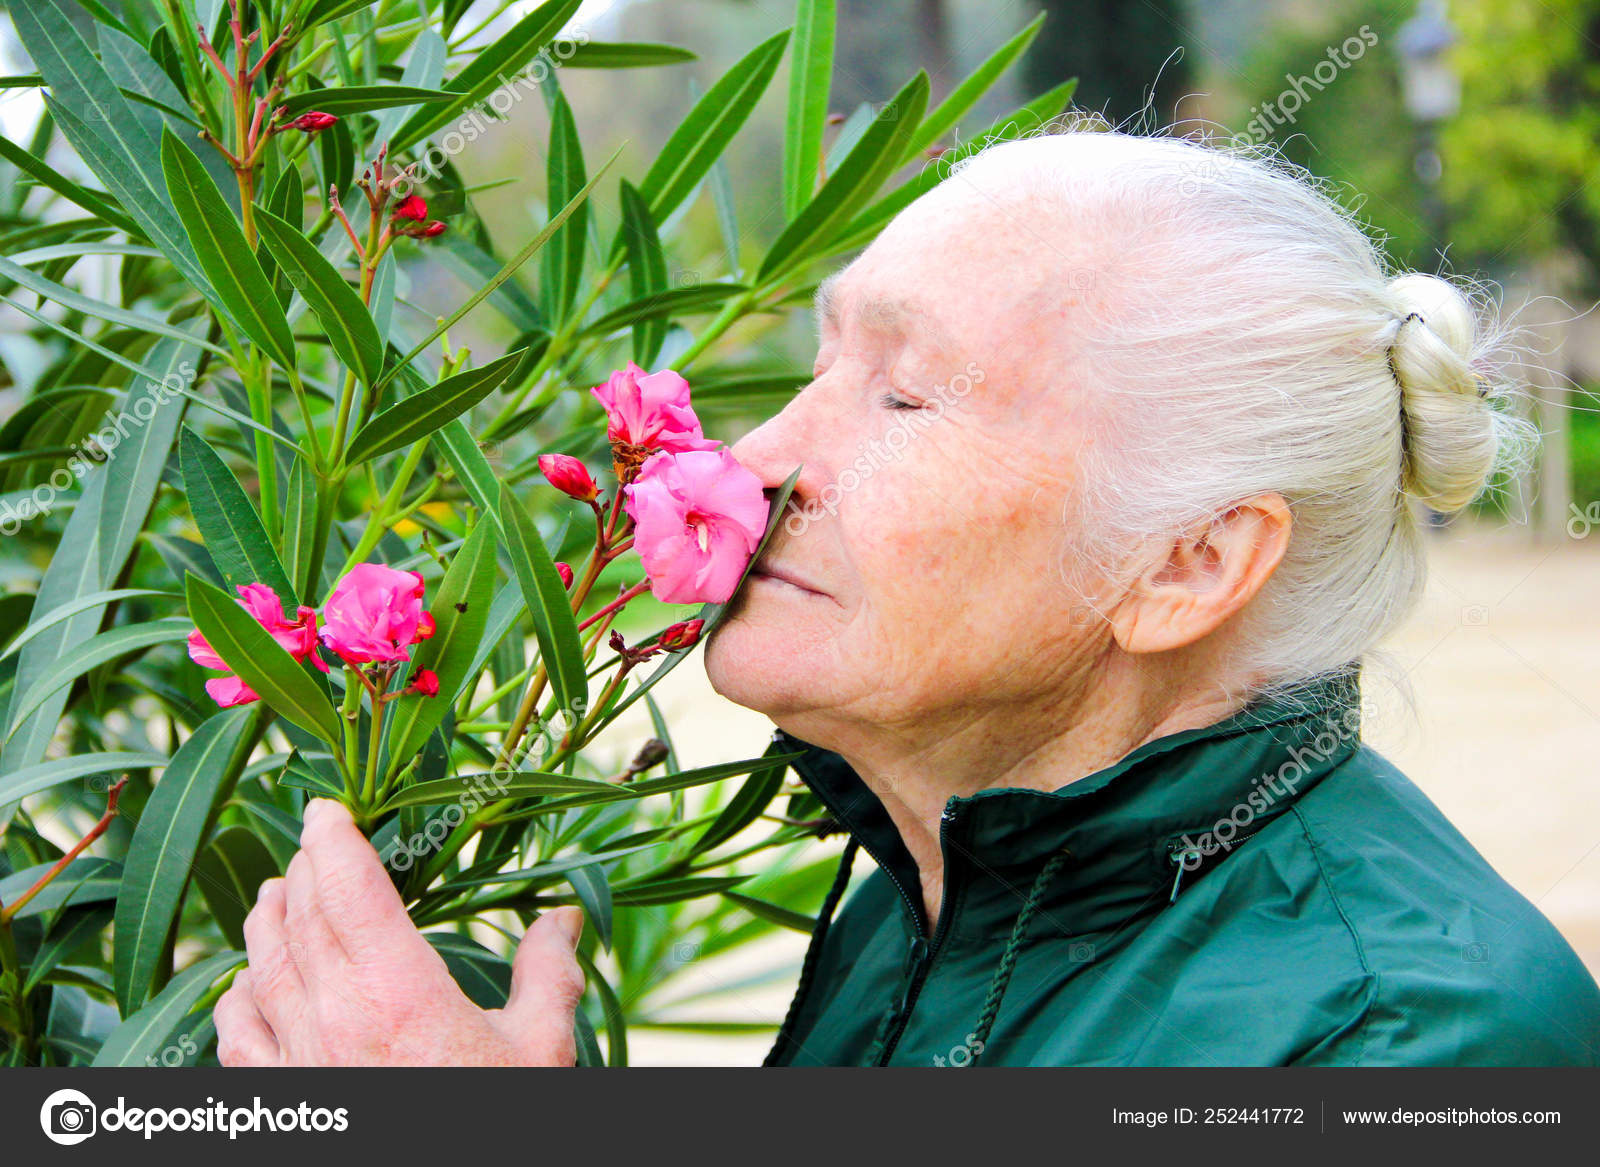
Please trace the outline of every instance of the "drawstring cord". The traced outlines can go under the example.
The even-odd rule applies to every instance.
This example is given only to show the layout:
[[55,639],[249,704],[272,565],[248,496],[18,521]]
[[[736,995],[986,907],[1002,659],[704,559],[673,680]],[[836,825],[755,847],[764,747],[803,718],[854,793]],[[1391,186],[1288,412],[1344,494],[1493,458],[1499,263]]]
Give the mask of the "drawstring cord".
[[821,908],[795,993],[772,1050],[763,1065],[773,1065],[781,1053],[787,1052],[802,1005],[809,993],[825,938],[840,900],[849,882],[853,863],[858,847],[856,839],[852,835],[846,842],[837,872]]
[[1022,943],[1045,890],[1070,857],[1070,851],[1062,850],[1051,857],[1038,874],[1023,906],[1016,918],[1010,938],[991,980],[982,1011],[968,1043],[973,1052],[965,1067],[975,1066],[987,1044],[1002,1001],[1007,991]]

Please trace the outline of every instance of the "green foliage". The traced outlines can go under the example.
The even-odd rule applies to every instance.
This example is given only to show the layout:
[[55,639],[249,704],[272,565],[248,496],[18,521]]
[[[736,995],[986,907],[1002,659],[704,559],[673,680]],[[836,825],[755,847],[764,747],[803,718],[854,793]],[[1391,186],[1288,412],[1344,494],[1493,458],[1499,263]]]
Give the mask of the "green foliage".
[[[782,405],[797,379],[751,372],[722,356],[730,328],[767,324],[807,297],[821,266],[860,246],[934,178],[919,162],[1022,54],[1039,25],[1022,30],[931,113],[923,74],[825,150],[835,11],[829,0],[801,0],[795,26],[754,46],[701,96],[641,174],[613,175],[563,94],[561,69],[666,69],[695,56],[678,46],[562,41],[578,0],[553,0],[468,37],[457,2],[303,1],[285,32],[284,5],[242,0],[249,61],[226,78],[209,53],[235,54],[226,28],[204,45],[194,31],[219,5],[177,0],[150,6],[43,0],[9,9],[49,110],[27,145],[0,143],[0,293],[32,322],[9,386],[21,405],[0,427],[0,514],[8,563],[0,624],[0,1060],[13,1063],[140,1065],[165,1060],[177,1034],[211,1059],[209,1011],[242,960],[242,921],[258,887],[293,856],[307,797],[343,798],[386,860],[414,918],[475,1002],[499,1004],[510,981],[507,954],[466,938],[468,924],[525,925],[550,905],[580,903],[594,925],[582,953],[591,987],[577,1033],[584,1060],[626,1061],[628,1027],[655,1025],[681,986],[679,944],[713,956],[784,928],[807,930],[832,862],[800,862],[818,807],[783,784],[790,756],[728,745],[737,760],[684,770],[648,690],[693,650],[671,649],[637,677],[602,648],[604,590],[638,582],[638,565],[597,555],[591,512],[534,478],[543,452],[608,461],[605,421],[587,388],[630,359],[692,372],[700,402],[760,412]],[[435,626],[385,692],[369,668],[315,669],[236,602],[240,585],[269,585],[293,622],[361,562],[420,572]],[[524,191],[547,208],[531,239],[502,249],[447,150],[504,86],[544,95],[550,116],[546,165]],[[727,151],[795,51],[774,242],[753,276],[741,270]],[[730,268],[688,288],[673,285],[680,212],[703,193],[715,202]],[[591,743],[642,697],[659,743],[620,776]],[[219,710],[183,643],[194,629],[260,700]],[[404,290],[442,268],[471,275],[464,299],[440,316],[417,309]],[[448,334],[487,323],[517,339],[490,360],[451,344]],[[1031,102],[1014,131],[1060,111],[1070,85]],[[452,828],[413,863],[406,847],[441,820]],[[70,152],[87,182],[67,178],[50,162]],[[770,537],[795,478],[772,497]],[[108,786],[122,776],[115,813],[102,818]],[[691,614],[713,628],[726,604]],[[95,824],[69,863],[63,846]]]

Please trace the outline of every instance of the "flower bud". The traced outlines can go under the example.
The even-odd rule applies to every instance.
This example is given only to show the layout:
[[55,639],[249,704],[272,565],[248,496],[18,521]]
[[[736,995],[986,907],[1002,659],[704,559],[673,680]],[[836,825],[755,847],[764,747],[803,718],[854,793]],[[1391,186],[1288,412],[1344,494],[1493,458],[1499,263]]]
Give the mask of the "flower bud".
[[314,134],[333,125],[340,119],[336,116],[322,111],[310,111],[292,120],[288,125],[308,134]]
[[573,583],[574,575],[572,568],[566,563],[557,561],[555,566],[562,581],[564,586],[570,589]]
[[545,454],[538,457],[538,464],[541,472],[552,486],[578,501],[591,502],[598,497],[598,487],[584,464],[577,458],[563,454]]
[[416,694],[427,697],[437,696],[439,692],[439,681],[436,673],[428,669],[419,669],[405,691],[409,694]]
[[395,219],[406,219],[422,223],[427,217],[427,205],[424,199],[420,196],[412,194],[397,203],[390,216]]
[[679,651],[693,647],[699,640],[703,628],[704,620],[694,619],[689,621],[676,623],[664,630],[658,638],[658,644],[669,651]]

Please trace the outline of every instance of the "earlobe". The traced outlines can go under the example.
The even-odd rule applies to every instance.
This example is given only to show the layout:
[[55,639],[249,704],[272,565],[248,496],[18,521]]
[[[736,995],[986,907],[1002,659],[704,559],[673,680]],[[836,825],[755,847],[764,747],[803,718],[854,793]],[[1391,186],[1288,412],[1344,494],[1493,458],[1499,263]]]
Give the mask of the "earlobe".
[[1287,548],[1293,520],[1287,502],[1274,491],[1242,501],[1197,530],[1186,532],[1173,541],[1164,560],[1154,563],[1132,589],[1111,620],[1116,641],[1128,653],[1154,653],[1185,647],[1209,636],[1254,598],[1279,564]]

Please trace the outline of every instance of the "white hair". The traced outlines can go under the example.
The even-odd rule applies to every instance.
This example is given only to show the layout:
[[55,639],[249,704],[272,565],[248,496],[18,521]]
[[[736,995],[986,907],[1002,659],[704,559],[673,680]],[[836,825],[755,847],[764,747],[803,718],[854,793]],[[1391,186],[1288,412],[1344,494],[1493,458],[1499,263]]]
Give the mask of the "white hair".
[[1268,582],[1234,622],[1224,687],[1251,695],[1278,692],[1363,662],[1393,665],[1373,651],[1414,606],[1425,580],[1425,550],[1418,504],[1449,514],[1468,506],[1501,471],[1531,455],[1537,429],[1505,407],[1521,390],[1504,376],[1506,348],[1492,297],[1480,286],[1391,270],[1377,243],[1305,173],[1259,146],[1053,127],[1049,133],[992,145],[958,164],[954,173],[985,194],[1027,198],[1033,215],[1062,213],[1089,232],[1096,259],[1070,326],[1098,436],[1080,454],[1074,551],[1107,575],[1125,582],[1180,532],[1211,521],[1251,495],[1277,491],[1289,502],[1293,523],[1287,552]]

